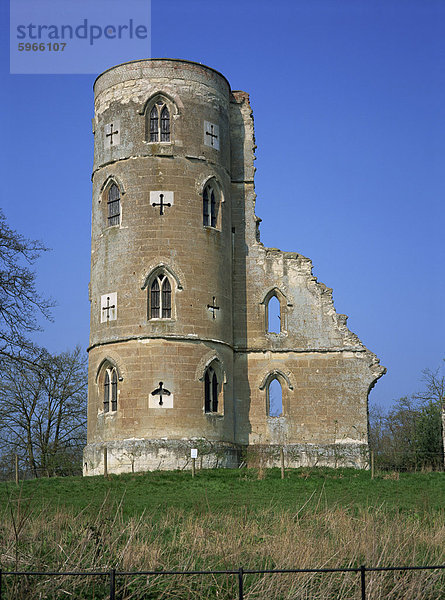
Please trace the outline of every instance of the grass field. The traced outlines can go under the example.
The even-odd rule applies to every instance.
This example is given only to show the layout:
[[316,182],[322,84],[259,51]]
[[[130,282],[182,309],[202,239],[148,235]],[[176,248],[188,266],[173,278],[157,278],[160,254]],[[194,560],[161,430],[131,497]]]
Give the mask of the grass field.
[[[157,570],[263,568],[302,568],[445,564],[445,473],[408,473],[380,475],[371,481],[369,472],[346,469],[300,469],[287,471],[285,480],[281,480],[279,470],[243,470],[198,471],[194,479],[186,472],[162,472],[104,477],[42,479],[25,482],[17,488],[13,483],[0,483],[0,563],[3,570],[110,570]],[[246,582],[246,599],[301,599],[360,598],[357,575],[249,576]],[[136,580],[121,577],[118,597],[122,600],[133,598],[236,598],[236,579],[232,576],[209,578],[155,576]],[[445,599],[445,572],[368,574],[367,598]],[[10,598],[105,598],[106,582],[67,578],[48,580],[29,578],[19,580],[3,577]]]

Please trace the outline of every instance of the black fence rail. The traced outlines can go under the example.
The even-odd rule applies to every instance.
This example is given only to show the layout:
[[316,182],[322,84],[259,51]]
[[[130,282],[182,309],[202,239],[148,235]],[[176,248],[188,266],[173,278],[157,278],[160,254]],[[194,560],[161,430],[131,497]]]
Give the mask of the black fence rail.
[[[256,570],[240,568],[236,570],[213,570],[167,571],[162,570],[152,571],[117,571],[113,568],[109,571],[86,571],[82,572],[72,571],[65,572],[47,571],[0,571],[0,600],[7,600],[4,594],[4,588],[5,579],[11,577],[26,577],[33,576],[56,577],[74,577],[78,576],[107,578],[109,586],[109,600],[118,600],[116,582],[119,577],[154,576],[186,576],[197,575],[202,576],[231,575],[237,578],[238,600],[244,600],[245,595],[244,588],[246,575],[289,574],[316,574],[339,573],[352,573],[360,575],[356,584],[360,586],[360,600],[367,600],[367,574],[373,572],[393,572],[445,570],[445,565],[422,566],[369,567],[362,565],[358,567],[342,568],[298,569],[276,569]],[[445,598],[445,588],[443,592]]]

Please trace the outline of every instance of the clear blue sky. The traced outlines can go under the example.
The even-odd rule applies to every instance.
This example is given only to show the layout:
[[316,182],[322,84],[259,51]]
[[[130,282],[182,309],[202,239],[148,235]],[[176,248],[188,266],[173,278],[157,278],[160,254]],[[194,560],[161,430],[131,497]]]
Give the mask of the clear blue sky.
[[[336,311],[349,315],[349,326],[389,370],[371,394],[371,400],[385,404],[419,389],[422,368],[439,366],[445,356],[444,198],[445,180],[445,4],[444,0],[274,0],[152,0],[152,56],[182,58],[206,64],[224,73],[233,88],[249,91],[254,112],[257,139],[256,212],[262,219],[261,232],[263,244],[301,253],[313,260],[315,277],[333,289]],[[1,159],[2,205],[10,225],[29,237],[42,239],[51,249],[37,264],[39,290],[56,299],[55,320],[35,340],[56,352],[79,344],[87,348],[89,321],[88,285],[89,275],[92,153],[93,75],[9,75],[7,2],[1,2]]]

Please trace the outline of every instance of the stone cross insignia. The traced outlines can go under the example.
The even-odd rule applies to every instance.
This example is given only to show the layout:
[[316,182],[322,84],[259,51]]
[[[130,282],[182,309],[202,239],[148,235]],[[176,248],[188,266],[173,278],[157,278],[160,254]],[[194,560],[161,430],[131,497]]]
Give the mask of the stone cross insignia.
[[151,206],[155,207],[159,207],[159,214],[164,215],[166,207],[171,207],[174,203],[174,192],[170,191],[150,191],[150,202]]
[[116,320],[117,316],[117,293],[113,292],[101,296],[101,303],[100,301],[101,309],[101,315],[100,319],[102,323],[114,320]]
[[213,297],[212,304],[213,305],[207,305],[207,308],[211,311],[213,312],[213,319],[216,319],[215,310],[220,310],[220,307],[215,305],[216,297]]
[[168,203],[164,202],[164,194],[161,193],[160,196],[160,202],[158,203],[154,203],[151,205],[155,207],[158,206],[160,207],[160,215],[163,215],[164,213],[164,207],[171,207],[171,203]]
[[161,381],[158,388],[152,392],[152,396],[159,396],[159,405],[162,406],[163,404],[163,396],[170,396],[171,392],[165,388],[163,386],[163,382]]
[[219,150],[220,146],[219,139],[219,126],[209,122],[204,121],[204,144],[213,148]]
[[113,121],[112,123],[105,125],[105,133],[104,142],[105,148],[110,148],[119,145],[120,141],[120,125],[118,121]]

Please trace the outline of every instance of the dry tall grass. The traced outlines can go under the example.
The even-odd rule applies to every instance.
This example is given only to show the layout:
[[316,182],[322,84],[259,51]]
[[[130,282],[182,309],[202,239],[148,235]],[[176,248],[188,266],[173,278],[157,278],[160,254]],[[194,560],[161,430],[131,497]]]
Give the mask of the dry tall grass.
[[[382,507],[363,510],[323,507],[315,496],[296,514],[271,507],[253,513],[248,510],[218,514],[208,511],[198,515],[170,509],[151,513],[149,508],[141,517],[124,519],[121,506],[107,499],[94,518],[86,510],[74,516],[64,508],[52,513],[34,510],[30,499],[16,498],[1,512],[0,563],[3,570],[39,571],[116,570],[153,570],[236,569],[241,565],[246,569],[343,567],[439,564],[444,562],[445,534],[445,515],[441,513],[408,516],[391,513]],[[359,574],[298,574],[248,575],[245,582],[245,599],[304,600],[360,599]],[[232,575],[198,576],[158,576],[118,577],[118,599],[233,599],[237,597],[237,578]],[[18,578],[3,575],[4,599],[52,598],[103,599],[107,597],[107,579],[102,577],[65,577],[30,576]],[[367,595],[369,599],[437,600],[445,598],[445,571],[367,573]]]

